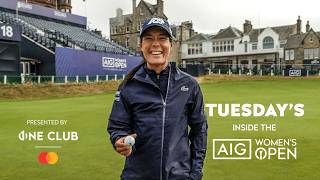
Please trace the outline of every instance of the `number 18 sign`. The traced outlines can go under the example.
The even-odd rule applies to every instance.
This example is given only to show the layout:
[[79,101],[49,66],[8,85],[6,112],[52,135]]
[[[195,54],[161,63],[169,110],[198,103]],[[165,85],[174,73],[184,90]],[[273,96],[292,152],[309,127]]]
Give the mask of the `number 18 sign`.
[[21,41],[21,30],[19,26],[15,25],[8,24],[4,24],[0,23],[0,40],[18,41]]

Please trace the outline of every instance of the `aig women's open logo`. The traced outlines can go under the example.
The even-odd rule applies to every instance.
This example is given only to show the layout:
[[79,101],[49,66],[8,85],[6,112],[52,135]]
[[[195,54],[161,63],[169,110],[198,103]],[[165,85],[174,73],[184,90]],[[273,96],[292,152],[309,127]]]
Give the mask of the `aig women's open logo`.
[[[297,144],[296,139],[238,139],[213,139],[213,159],[222,160],[239,160],[252,159],[254,158],[260,160],[271,159],[282,160],[297,159]],[[254,141],[254,147],[253,143]]]
[[105,68],[121,69],[123,69],[127,68],[127,63],[126,59],[113,58],[109,57],[102,57],[102,67]]

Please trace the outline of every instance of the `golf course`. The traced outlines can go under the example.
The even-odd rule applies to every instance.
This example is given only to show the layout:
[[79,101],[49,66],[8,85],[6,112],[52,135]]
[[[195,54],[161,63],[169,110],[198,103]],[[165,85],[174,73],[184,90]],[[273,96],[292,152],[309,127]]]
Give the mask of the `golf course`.
[[[279,79],[215,80],[202,82],[201,87],[206,104],[263,104],[266,108],[271,104],[304,104],[304,116],[296,117],[292,111],[287,111],[283,117],[222,117],[216,116],[208,117],[208,144],[206,158],[203,171],[203,180],[246,180],[250,179],[261,180],[279,179],[284,180],[306,180],[319,179],[320,151],[320,79],[313,78]],[[111,110],[115,92],[87,95],[60,97],[43,97],[35,99],[0,99],[0,106],[0,180],[14,180],[18,179],[31,180],[90,180],[115,180],[119,179],[123,166],[124,158],[115,152],[109,140],[109,136],[106,131],[109,114]],[[213,139],[296,139],[297,158],[283,160],[275,158],[261,160],[254,158],[247,160],[221,160],[213,159]],[[276,131],[232,131],[232,124],[276,124]],[[78,140],[48,140],[46,136],[48,132],[55,132],[62,136],[62,132],[77,132]],[[40,164],[38,158],[39,154],[44,151],[57,153],[59,160],[54,164]],[[44,136],[43,140],[22,140],[18,138],[21,131],[30,132],[43,132]],[[27,124],[27,120],[67,120],[65,125],[33,125]],[[54,146],[51,148],[38,148],[41,146]]]

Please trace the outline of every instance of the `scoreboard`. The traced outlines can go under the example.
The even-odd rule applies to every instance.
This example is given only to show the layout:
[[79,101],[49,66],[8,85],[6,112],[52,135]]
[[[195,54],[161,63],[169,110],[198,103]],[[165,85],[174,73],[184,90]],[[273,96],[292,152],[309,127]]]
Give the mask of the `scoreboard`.
[[0,23],[0,40],[15,41],[19,41],[17,42],[21,41],[21,27],[16,25],[6,24]]

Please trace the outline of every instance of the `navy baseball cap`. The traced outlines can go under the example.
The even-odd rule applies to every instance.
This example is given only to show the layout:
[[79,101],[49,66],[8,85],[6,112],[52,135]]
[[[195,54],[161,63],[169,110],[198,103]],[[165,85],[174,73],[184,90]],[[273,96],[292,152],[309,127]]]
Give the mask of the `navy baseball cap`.
[[159,18],[153,17],[155,18],[151,18],[144,21],[142,28],[140,32],[140,38],[141,38],[144,32],[148,29],[152,27],[159,27],[163,29],[163,30],[167,32],[170,38],[173,39],[173,37],[171,29],[169,24],[168,21],[165,20],[161,18]]

